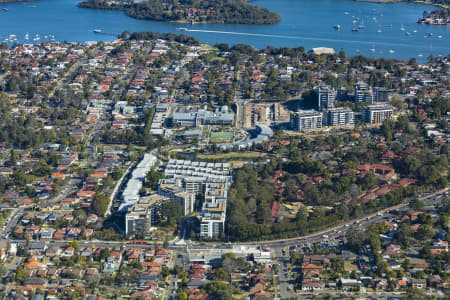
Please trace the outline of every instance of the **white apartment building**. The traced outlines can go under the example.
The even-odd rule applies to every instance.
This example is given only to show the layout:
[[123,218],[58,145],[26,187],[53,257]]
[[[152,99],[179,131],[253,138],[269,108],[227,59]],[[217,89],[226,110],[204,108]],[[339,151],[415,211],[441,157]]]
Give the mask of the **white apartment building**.
[[369,105],[368,107],[364,108],[363,113],[363,121],[369,123],[381,123],[388,119],[390,120],[393,119],[393,110],[391,106],[387,105]]
[[291,126],[294,130],[299,131],[314,129],[322,128],[322,113],[314,110],[301,110],[291,115],[290,119],[291,125]]

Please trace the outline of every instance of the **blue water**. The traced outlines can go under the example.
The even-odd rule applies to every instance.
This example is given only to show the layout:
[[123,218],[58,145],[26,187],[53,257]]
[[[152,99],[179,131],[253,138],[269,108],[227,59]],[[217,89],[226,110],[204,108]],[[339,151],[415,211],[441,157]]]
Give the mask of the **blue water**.
[[[426,5],[406,3],[388,4],[379,4],[346,0],[257,0],[252,3],[262,6],[279,13],[282,18],[281,22],[274,25],[200,25],[187,26],[176,24],[133,19],[118,11],[95,10],[77,8],[77,0],[43,0],[34,2],[0,4],[0,9],[8,7],[9,11],[0,10],[0,37],[2,41],[11,34],[17,35],[18,41],[23,43],[25,34],[29,33],[31,43],[35,34],[39,34],[43,42],[45,35],[54,35],[56,40],[80,42],[98,40],[112,40],[113,36],[94,34],[92,29],[100,29],[107,32],[120,33],[125,30],[134,31],[148,31],[186,33],[194,36],[206,43],[213,44],[220,42],[232,44],[241,43],[250,44],[257,48],[265,48],[268,44],[276,47],[285,46],[304,46],[307,50],[320,46],[331,47],[338,51],[343,48],[348,54],[363,54],[367,56],[407,59],[415,57],[422,61],[431,53],[444,56],[450,54],[450,27],[422,25],[415,23],[424,10],[430,11],[435,8]],[[179,27],[185,27],[196,31],[184,32],[175,29]],[[365,28],[357,32],[351,31],[362,23]],[[338,32],[332,27],[339,23],[343,28]],[[434,35],[425,38],[430,32]],[[411,36],[407,37],[406,32],[410,32]],[[355,24],[351,21],[359,18]],[[403,24],[405,31],[400,30]]]

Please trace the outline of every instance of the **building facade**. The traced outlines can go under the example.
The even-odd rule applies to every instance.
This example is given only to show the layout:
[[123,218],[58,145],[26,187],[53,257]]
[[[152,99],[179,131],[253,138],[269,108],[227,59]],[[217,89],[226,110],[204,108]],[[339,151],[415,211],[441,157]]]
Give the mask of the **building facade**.
[[195,203],[196,193],[192,192],[188,192],[183,188],[180,180],[166,179],[161,179],[159,183],[158,190],[158,194],[166,197],[173,201],[179,202],[182,206],[184,216],[188,216],[193,212]]
[[381,123],[385,121],[386,120],[392,120],[393,118],[393,110],[391,106],[385,105],[370,105],[364,109],[363,112],[363,121],[369,123]]
[[183,204],[184,214],[187,215],[193,212],[196,197],[199,193],[204,195],[203,201],[201,205],[201,213],[199,217],[200,225],[200,237],[208,239],[214,238],[224,232],[226,215],[227,193],[232,181],[231,170],[231,165],[227,163],[209,163],[196,161],[182,160],[170,160],[165,168],[165,179],[160,180],[158,189],[158,193]]
[[328,126],[332,126],[349,125],[354,124],[354,112],[350,109],[348,108],[340,107],[338,108],[334,108],[324,111],[323,116],[323,121],[324,125]]
[[371,104],[374,102],[374,97],[372,88],[367,84],[363,82],[358,82],[355,86],[354,98],[355,102],[367,102]]
[[314,129],[322,128],[322,113],[314,110],[302,110],[304,111],[299,111],[291,115],[291,121],[290,119],[291,126],[294,130],[299,131]]
[[195,112],[178,112],[174,113],[172,120],[172,124],[176,126],[197,127],[203,125],[212,125],[229,126],[233,125],[234,119],[234,113],[228,111],[228,108],[225,106],[213,112],[202,109]]
[[129,208],[125,216],[125,234],[128,234],[132,232],[141,233],[150,233],[152,226],[155,226],[157,220],[158,212],[159,207],[162,203],[168,201],[172,201],[168,198],[157,194],[151,194],[151,195],[140,197],[139,201]]
[[315,89],[316,100],[317,106],[320,111],[333,108],[337,93],[336,90],[330,87],[319,87]]
[[391,91],[388,89],[380,87],[375,87],[374,90],[374,102],[379,103],[385,103],[389,102],[389,98]]

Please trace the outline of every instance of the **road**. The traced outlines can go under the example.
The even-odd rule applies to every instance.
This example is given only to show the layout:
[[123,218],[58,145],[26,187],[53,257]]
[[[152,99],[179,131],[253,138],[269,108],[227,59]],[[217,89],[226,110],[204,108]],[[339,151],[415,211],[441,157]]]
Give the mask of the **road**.
[[106,216],[111,215],[112,213],[112,206],[117,196],[117,194],[119,190],[122,185],[123,181],[134,167],[136,165],[134,164],[130,164],[130,165],[127,169],[123,174],[121,178],[119,179],[114,188],[112,193],[111,194],[110,199],[107,210],[106,211]]
[[[395,216],[389,212],[395,208],[398,210],[404,210],[409,209],[406,203],[394,207],[388,208],[372,215],[347,222],[329,229],[306,236],[298,238],[274,241],[267,241],[253,244],[271,248],[278,264],[277,277],[277,293],[276,297],[282,299],[299,297],[293,290],[294,284],[289,264],[289,247],[306,245],[313,242],[332,241],[336,238],[345,235],[350,229],[363,228],[369,226],[376,222],[394,217]],[[142,245],[132,245],[126,241],[112,241],[90,240],[88,241],[79,241],[79,247],[100,247],[117,248],[124,247],[128,248],[132,247],[137,248],[152,248],[154,244]],[[187,246],[198,244],[187,240],[187,245],[170,245],[169,248],[173,254],[170,266],[176,266],[184,268],[188,265]],[[10,216],[3,231],[3,236],[10,233],[20,219],[26,209],[31,206],[15,209]],[[420,198],[426,206],[438,204],[444,198],[443,193],[448,190],[446,189]],[[169,279],[170,285],[164,292],[164,299],[170,299],[174,296],[174,292],[178,288],[179,280],[174,274],[171,274]],[[39,241],[51,246],[62,246],[66,245],[67,241],[47,240],[49,241]],[[210,244],[203,246],[213,251],[222,245],[218,244]],[[9,242],[14,242],[23,245],[26,241],[8,238]],[[301,297],[306,299],[313,295],[302,292]],[[249,243],[234,243],[237,245],[249,245]],[[13,262],[10,266],[12,270],[17,262]],[[340,293],[340,291],[331,291],[331,293]],[[354,294],[360,296],[363,294]],[[352,294],[344,294],[348,296]]]
[[[347,232],[352,229],[366,227],[373,223],[379,222],[384,219],[388,219],[394,216],[388,212],[395,209],[399,210],[408,209],[408,204],[401,204],[384,209],[367,216],[352,220],[327,229],[322,231],[316,232],[306,236],[287,239],[269,241],[253,242],[246,242],[232,243],[236,245],[251,245],[267,247],[274,250],[296,245],[300,245],[327,240],[332,240],[339,236],[343,236]],[[31,205],[24,207],[15,209],[8,219],[4,230],[2,230],[3,235],[10,233],[22,216],[25,210],[32,207]],[[91,240],[87,241],[80,241],[80,245],[89,246],[94,245],[100,247],[110,247],[131,246],[128,241],[112,241]],[[448,190],[448,188],[425,196],[420,198],[426,206],[435,204],[442,201],[443,197],[442,194]],[[180,251],[184,251],[188,245],[199,245],[199,243],[191,241],[186,241],[187,245],[170,245],[168,249]],[[44,242],[50,245],[64,245],[66,241],[54,241],[50,240]],[[209,248],[213,249],[221,244],[215,243],[204,244],[205,248]],[[149,245],[132,245],[132,247],[145,248],[153,247],[149,242]],[[20,243],[24,243],[24,241],[14,241]]]
[[276,295],[277,298],[284,299],[293,297],[297,297],[296,296],[293,290],[293,282],[294,278],[292,278],[290,272],[289,267],[290,269],[290,263],[289,250],[285,251],[284,249],[277,249],[272,253],[277,257],[276,262],[278,266],[277,274],[278,273],[277,279],[278,295]]
[[[294,245],[311,243],[334,239],[338,236],[344,235],[347,231],[358,228],[366,227],[371,224],[381,221],[383,219],[392,217],[394,216],[388,212],[394,210],[401,210],[408,209],[408,203],[403,203],[398,205],[383,209],[366,216],[347,221],[332,227],[300,237],[267,241],[251,242],[243,242],[240,244],[255,245],[260,245],[265,247],[280,248],[288,247]],[[443,199],[442,194],[449,190],[446,188],[439,191],[419,198],[426,206],[438,203]]]
[[66,78],[71,75],[74,71],[78,69],[82,64],[86,62],[86,60],[78,60],[78,61],[74,63],[66,73],[64,76],[60,76],[56,84],[54,89],[49,92],[48,98],[49,98],[53,97],[54,93],[59,89],[60,89],[65,81],[65,77]]

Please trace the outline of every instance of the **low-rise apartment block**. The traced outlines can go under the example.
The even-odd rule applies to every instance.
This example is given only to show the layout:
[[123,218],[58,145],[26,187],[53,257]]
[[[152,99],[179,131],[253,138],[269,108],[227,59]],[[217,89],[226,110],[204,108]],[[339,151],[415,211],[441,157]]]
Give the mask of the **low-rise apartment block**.
[[128,211],[125,216],[125,235],[131,232],[142,233],[147,233],[151,231],[151,227],[155,225],[158,212],[158,208],[160,204],[166,201],[170,201],[170,199],[166,197],[156,194],[146,196],[142,197],[132,207],[128,208]]
[[319,87],[314,90],[315,92],[317,104],[317,108],[320,110],[325,110],[330,109],[334,107],[334,101],[335,103],[337,93],[335,89],[328,87],[320,86],[322,87]]
[[314,110],[301,110],[291,115],[291,119],[290,120],[291,126],[294,130],[299,131],[314,129],[322,128],[322,113]]
[[340,108],[334,108],[324,111],[323,116],[323,121],[324,125],[329,126],[349,125],[354,124],[354,113],[351,109],[342,107],[338,107]]
[[391,120],[393,117],[393,110],[391,106],[387,105],[370,105],[364,109],[363,112],[363,121],[369,123],[381,123],[385,121],[386,120]]
[[355,85],[354,98],[355,102],[367,102],[372,104],[374,101],[374,97],[372,88],[366,83],[362,82],[360,82]]

